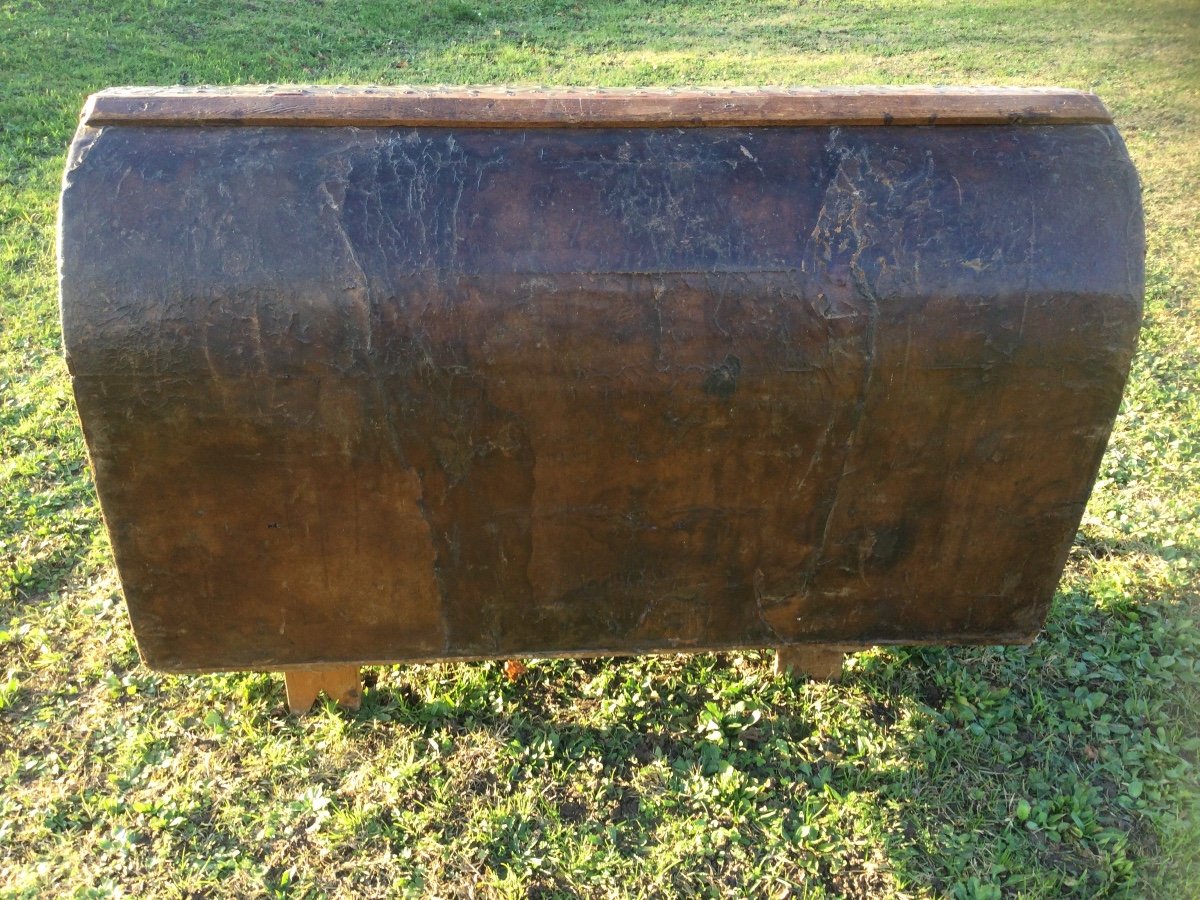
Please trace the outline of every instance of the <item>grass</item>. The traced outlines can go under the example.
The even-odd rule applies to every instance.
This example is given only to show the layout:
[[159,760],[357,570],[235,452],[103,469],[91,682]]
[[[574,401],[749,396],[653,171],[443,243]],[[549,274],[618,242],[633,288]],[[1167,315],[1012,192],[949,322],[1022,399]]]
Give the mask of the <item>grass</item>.
[[[0,823],[0,896],[680,896],[1200,897],[1200,603],[1197,570],[1200,565],[1200,214],[1200,8],[1190,1],[1133,3],[787,2],[406,2],[0,2]],[[1044,635],[1029,648],[875,650],[856,655],[844,685],[795,684],[771,677],[769,653],[583,661],[532,661],[523,679],[510,684],[497,663],[375,669],[359,715],[324,708],[302,721],[284,714],[281,677],[257,673],[191,678],[154,674],[139,664],[87,469],[59,348],[54,269],[56,195],[66,147],[85,94],[108,85],[239,82],[539,82],[552,84],[955,83],[1058,84],[1095,90],[1111,105],[1143,178],[1149,237],[1146,325],[1127,398]]]

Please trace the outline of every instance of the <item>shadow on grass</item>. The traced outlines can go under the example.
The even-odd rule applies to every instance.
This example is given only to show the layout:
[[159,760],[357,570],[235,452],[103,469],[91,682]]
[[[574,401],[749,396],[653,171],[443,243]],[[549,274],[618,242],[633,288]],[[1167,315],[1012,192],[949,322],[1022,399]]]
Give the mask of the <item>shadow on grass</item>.
[[[369,690],[358,721],[402,723],[450,746],[483,731],[504,742],[509,773],[483,769],[464,781],[464,793],[497,798],[530,778],[542,787],[559,823],[570,825],[598,818],[616,830],[623,853],[639,857],[673,817],[689,810],[737,833],[766,858],[792,853],[797,874],[819,879],[829,892],[843,896],[875,896],[900,887],[965,897],[989,897],[1001,890],[1084,896],[1129,889],[1136,863],[1159,854],[1171,821],[1156,818],[1185,787],[1188,752],[1156,725],[1181,718],[1200,695],[1196,672],[1173,661],[1197,645],[1197,622],[1137,603],[1108,605],[1085,593],[1068,592],[1058,597],[1043,635],[1030,647],[896,648],[859,653],[842,685],[805,684],[764,675],[769,654],[706,654],[674,660],[537,660],[521,680],[508,682],[499,663],[479,664],[448,675],[441,666],[391,670]],[[600,766],[612,789],[599,807],[571,791],[571,774],[580,765]],[[673,807],[642,789],[664,776]],[[1127,552],[1144,555],[1147,547],[1136,543]]]
[[[761,677],[768,659],[749,664],[759,672],[745,691],[730,666],[734,659],[744,672],[748,657],[738,654],[650,659],[659,672],[648,680],[641,669],[647,659],[538,660],[518,682],[508,682],[499,663],[464,664],[482,676],[451,702],[441,698],[426,700],[405,669],[395,669],[368,690],[358,721],[389,720],[399,725],[416,726],[435,743],[472,745],[481,737],[504,743],[505,766],[476,769],[462,777],[460,803],[502,803],[504,797],[534,784],[548,810],[546,823],[515,817],[512,828],[562,827],[607,835],[625,858],[640,859],[675,830],[680,816],[702,816],[712,830],[728,830],[765,860],[787,850],[791,877],[800,881],[817,879],[838,896],[877,896],[887,885],[866,857],[852,862],[849,843],[823,856],[829,836],[818,836],[814,824],[833,804],[820,798],[827,786],[861,779],[861,767],[834,735],[818,735],[820,721],[797,698],[811,689],[832,697],[832,687]],[[608,785],[599,798],[585,794],[576,782],[580,771],[596,773]],[[897,714],[885,703],[868,704],[880,724],[895,724]],[[500,869],[510,864],[505,840],[489,849],[491,863]],[[587,685],[616,673],[611,685],[597,696]],[[852,890],[855,879],[874,889]],[[702,868],[710,862],[697,856],[693,864]],[[714,867],[712,877],[729,877]]]

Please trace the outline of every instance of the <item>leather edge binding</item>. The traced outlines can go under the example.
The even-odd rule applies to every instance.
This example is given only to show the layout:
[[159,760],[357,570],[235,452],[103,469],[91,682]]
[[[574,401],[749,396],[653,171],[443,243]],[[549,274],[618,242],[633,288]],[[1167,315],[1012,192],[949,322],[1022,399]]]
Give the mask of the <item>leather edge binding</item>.
[[677,89],[380,87],[376,88],[263,86],[227,88],[113,88],[89,96],[81,117],[84,125],[372,127],[400,126],[517,128],[592,127],[846,126],[1029,125],[1112,124],[1111,114],[1094,93],[1053,88],[869,88]]

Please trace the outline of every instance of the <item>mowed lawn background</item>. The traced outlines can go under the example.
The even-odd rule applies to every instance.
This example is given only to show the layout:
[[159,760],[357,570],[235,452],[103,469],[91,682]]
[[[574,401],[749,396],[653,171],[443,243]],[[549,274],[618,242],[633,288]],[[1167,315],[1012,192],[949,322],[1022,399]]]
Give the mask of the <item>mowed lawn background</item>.
[[[1200,376],[1200,3],[725,2],[293,2],[2,2],[0,6],[0,893],[4,896],[684,896],[1200,897],[1200,598]],[[1044,635],[1028,648],[873,650],[853,657],[843,685],[795,684],[772,676],[770,652],[615,660],[530,661],[527,675],[510,684],[498,663],[376,668],[359,714],[324,707],[303,720],[286,716],[280,675],[160,676],[139,663],[96,502],[60,350],[55,277],[55,206],[66,149],[86,94],[110,85],[256,83],[885,84],[1054,84],[1094,90],[1109,104],[1142,175],[1148,228],[1147,319],[1125,404]]]

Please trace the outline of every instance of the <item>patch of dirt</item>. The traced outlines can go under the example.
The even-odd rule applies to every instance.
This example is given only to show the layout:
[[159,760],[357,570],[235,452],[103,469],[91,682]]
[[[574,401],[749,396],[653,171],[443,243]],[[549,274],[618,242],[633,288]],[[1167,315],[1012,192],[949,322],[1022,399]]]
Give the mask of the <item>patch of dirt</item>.
[[639,792],[627,788],[623,790],[618,802],[610,815],[610,819],[615,822],[623,822],[636,819],[640,813],[641,799]]
[[557,810],[560,821],[566,824],[573,824],[584,821],[588,818],[588,810],[585,804],[573,800],[569,800],[559,804]]
[[831,895],[849,900],[870,900],[891,895],[894,886],[883,867],[865,860],[861,865],[849,865],[834,873],[830,872],[824,861],[820,865],[821,878]]
[[885,729],[889,728],[895,724],[898,718],[897,712],[888,704],[876,700],[872,700],[868,709],[868,713],[875,724]]
[[931,682],[926,682],[921,685],[920,692],[921,699],[924,704],[934,710],[940,710],[945,702],[945,692],[938,686]]

